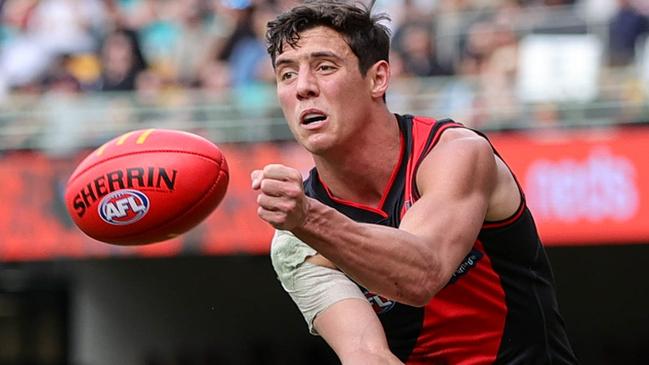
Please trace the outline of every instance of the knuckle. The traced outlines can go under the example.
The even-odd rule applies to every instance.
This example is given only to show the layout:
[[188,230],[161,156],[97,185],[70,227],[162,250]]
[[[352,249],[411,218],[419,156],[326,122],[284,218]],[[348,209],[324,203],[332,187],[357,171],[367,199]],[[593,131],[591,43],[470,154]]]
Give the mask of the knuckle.
[[295,209],[297,205],[295,201],[293,200],[288,200],[284,205],[284,211],[289,212],[295,210]]
[[291,199],[297,198],[296,197],[295,190],[292,188],[287,188],[285,192],[285,196]]
[[292,168],[290,176],[293,180],[300,181],[300,182],[302,181],[302,177],[301,173],[297,170]]
[[263,179],[260,184],[260,187],[262,191],[267,191],[268,189],[269,180],[265,179]]
[[266,173],[280,169],[283,166],[279,164],[269,164],[264,167],[263,171]]
[[263,180],[260,186],[261,190],[266,193],[270,193],[277,189],[277,185],[275,181],[266,179],[267,180]]
[[296,185],[291,185],[289,189],[287,189],[287,195],[292,198],[297,198],[301,195],[302,191],[300,187]]
[[272,218],[270,218],[269,222],[276,228],[280,229],[284,227],[286,222],[286,220],[284,216],[275,214]]

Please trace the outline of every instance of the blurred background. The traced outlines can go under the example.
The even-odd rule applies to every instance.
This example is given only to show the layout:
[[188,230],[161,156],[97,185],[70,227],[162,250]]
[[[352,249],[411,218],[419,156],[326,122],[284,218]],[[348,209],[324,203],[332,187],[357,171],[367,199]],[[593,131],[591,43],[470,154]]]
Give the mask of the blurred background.
[[[277,0],[0,0],[0,364],[153,365],[260,364],[334,364],[338,361],[321,339],[309,335],[299,312],[278,284],[267,256],[272,231],[255,216],[255,194],[249,189],[249,171],[275,161],[307,171],[313,162],[292,141],[275,99],[274,79],[263,38],[266,21],[299,1]],[[452,118],[487,133],[515,172],[523,187],[554,266],[560,304],[572,343],[583,364],[649,364],[649,165],[649,0],[377,0],[376,8],[391,15],[393,83],[387,100],[394,112]],[[175,128],[206,136],[223,148],[231,169],[231,182],[226,200],[204,223],[178,239],[143,247],[125,248],[95,242],[78,231],[66,214],[62,194],[67,179],[77,163],[93,149],[125,131],[147,128]]]

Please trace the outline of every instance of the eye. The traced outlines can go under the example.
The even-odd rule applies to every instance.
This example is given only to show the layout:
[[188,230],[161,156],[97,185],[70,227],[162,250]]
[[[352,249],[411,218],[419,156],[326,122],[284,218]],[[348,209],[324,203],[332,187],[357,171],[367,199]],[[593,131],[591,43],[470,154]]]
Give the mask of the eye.
[[285,81],[289,80],[295,76],[296,74],[296,72],[294,71],[290,71],[286,70],[288,71],[284,71],[279,74],[279,77],[281,81]]
[[326,73],[335,71],[336,69],[337,68],[330,64],[319,64],[317,68],[318,71],[321,71]]

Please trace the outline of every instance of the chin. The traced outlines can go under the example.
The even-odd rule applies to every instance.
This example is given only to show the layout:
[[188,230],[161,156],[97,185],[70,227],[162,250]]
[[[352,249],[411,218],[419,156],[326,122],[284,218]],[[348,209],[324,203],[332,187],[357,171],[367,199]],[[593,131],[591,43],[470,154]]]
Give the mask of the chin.
[[334,145],[329,137],[319,135],[321,136],[315,135],[317,136],[310,136],[303,140],[300,144],[308,151],[312,154],[316,155],[320,155],[325,153],[333,148]]

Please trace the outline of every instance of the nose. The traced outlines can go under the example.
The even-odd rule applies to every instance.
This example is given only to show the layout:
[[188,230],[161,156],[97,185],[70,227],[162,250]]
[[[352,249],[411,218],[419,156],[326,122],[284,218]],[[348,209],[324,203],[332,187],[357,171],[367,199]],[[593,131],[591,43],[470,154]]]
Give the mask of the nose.
[[302,100],[318,96],[319,94],[319,90],[318,86],[317,79],[313,73],[310,69],[300,70],[297,77],[296,89],[297,99]]

